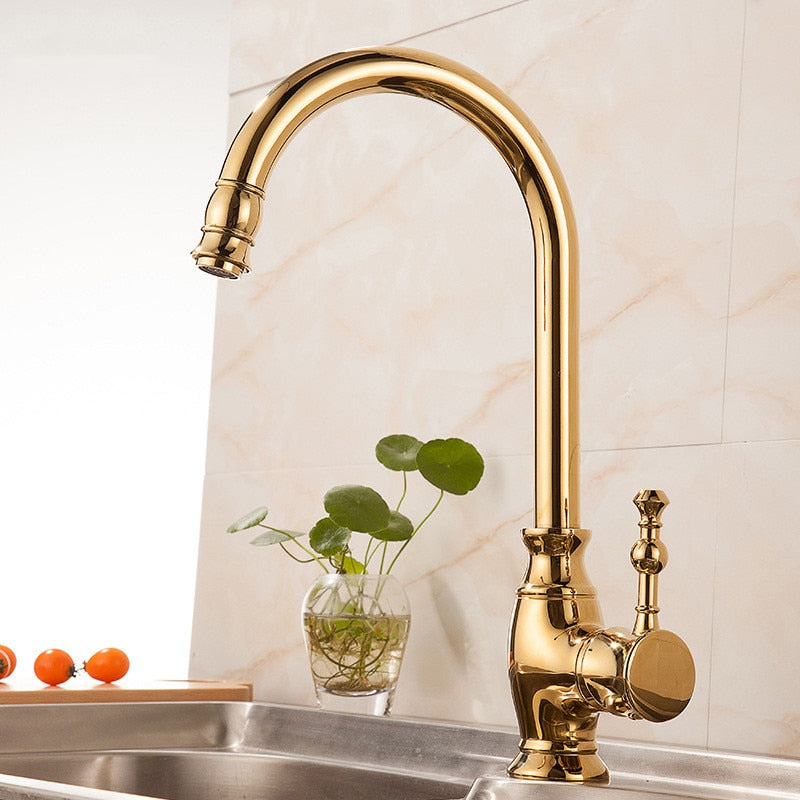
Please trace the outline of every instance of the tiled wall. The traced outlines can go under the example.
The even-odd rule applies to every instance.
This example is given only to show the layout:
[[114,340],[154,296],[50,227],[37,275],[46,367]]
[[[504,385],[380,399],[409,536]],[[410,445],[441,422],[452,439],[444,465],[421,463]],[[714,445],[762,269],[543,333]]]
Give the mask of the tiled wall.
[[[800,252],[800,59],[792,31],[800,30],[800,6],[793,1],[577,2],[269,2],[243,1],[235,5],[231,105],[232,132],[275,80],[314,57],[353,46],[397,42],[447,55],[478,70],[510,93],[542,131],[566,175],[576,210],[582,254],[582,520],[594,533],[588,560],[608,624],[631,625],[637,580],[627,558],[638,518],[630,498],[643,485],[664,488],[673,500],[663,519],[671,561],[661,581],[662,623],[682,633],[696,656],[696,696],[683,717],[660,726],[603,718],[600,735],[800,757],[796,568],[800,554],[793,499],[800,467]],[[475,443],[487,457],[487,476],[474,494],[449,501],[397,568],[413,603],[412,635],[395,706],[396,714],[515,725],[506,676],[506,626],[526,558],[517,531],[532,518],[531,242],[517,186],[487,141],[446,110],[416,99],[374,95],[343,102],[311,122],[287,148],[273,175],[251,276],[219,286],[211,417],[192,664],[193,675],[251,679],[259,699],[313,704],[299,624],[299,604],[314,571],[223,532],[230,519],[266,502],[275,524],[304,529],[321,516],[321,495],[336,483],[367,482],[393,496],[400,488],[372,459],[373,444],[384,434],[459,435]]]

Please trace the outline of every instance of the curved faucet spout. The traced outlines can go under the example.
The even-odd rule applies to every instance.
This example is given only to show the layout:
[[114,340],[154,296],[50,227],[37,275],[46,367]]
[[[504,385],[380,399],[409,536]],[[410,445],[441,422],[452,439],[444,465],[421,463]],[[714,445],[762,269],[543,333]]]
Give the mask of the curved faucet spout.
[[529,213],[534,246],[534,282],[536,527],[546,529],[579,528],[578,369],[578,260],[576,226],[564,179],[542,136],[519,107],[499,89],[478,74],[453,61],[416,50],[390,47],[346,52],[310,63],[277,86],[246,120],[232,144],[207,209],[202,241],[192,253],[201,269],[220,277],[236,278],[249,271],[248,252],[258,227],[265,185],[275,161],[294,133],[315,113],[347,97],[367,92],[394,92],[426,98],[450,108],[483,132],[507,163],[521,191]]

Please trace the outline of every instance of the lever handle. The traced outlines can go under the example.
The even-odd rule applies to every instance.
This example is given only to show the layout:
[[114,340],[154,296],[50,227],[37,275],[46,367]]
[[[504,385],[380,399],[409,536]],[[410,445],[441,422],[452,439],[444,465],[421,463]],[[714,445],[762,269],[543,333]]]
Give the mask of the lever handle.
[[669,501],[664,491],[653,489],[643,489],[636,494],[633,501],[640,513],[639,527],[641,536],[633,545],[630,555],[632,565],[639,574],[638,599],[633,634],[639,636],[649,631],[658,629],[658,576],[668,562],[668,550],[660,539],[661,516]]
[[661,516],[669,501],[664,491],[648,489],[637,493],[633,501],[640,513],[640,536],[631,549],[631,562],[639,575],[638,598],[635,622],[631,636],[618,629],[597,630],[586,637],[578,652],[575,666],[579,692],[590,708],[657,722],[673,719],[685,708],[692,696],[695,680],[694,662],[687,646],[680,637],[669,631],[659,629],[657,591],[659,574],[667,564],[667,550],[660,538]]
[[636,638],[626,659],[625,670],[628,702],[636,715],[657,722],[674,718],[686,707],[693,693],[695,674],[693,659],[687,646],[679,637],[668,631],[659,630],[658,617],[658,576],[667,564],[668,556],[667,548],[660,539],[661,515],[670,501],[662,490],[647,489],[637,492],[633,501],[640,513],[640,536],[631,549],[631,561],[639,576],[638,597],[635,622],[632,633]]

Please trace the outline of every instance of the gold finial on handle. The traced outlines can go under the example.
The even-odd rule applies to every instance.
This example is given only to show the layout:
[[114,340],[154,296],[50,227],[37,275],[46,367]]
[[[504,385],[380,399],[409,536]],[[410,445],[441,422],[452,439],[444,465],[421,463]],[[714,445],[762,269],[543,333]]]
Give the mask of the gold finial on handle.
[[634,496],[633,501],[637,508],[640,512],[641,518],[639,523],[640,527],[661,526],[660,518],[665,507],[669,504],[669,500],[666,494],[663,490],[653,489],[642,489]]

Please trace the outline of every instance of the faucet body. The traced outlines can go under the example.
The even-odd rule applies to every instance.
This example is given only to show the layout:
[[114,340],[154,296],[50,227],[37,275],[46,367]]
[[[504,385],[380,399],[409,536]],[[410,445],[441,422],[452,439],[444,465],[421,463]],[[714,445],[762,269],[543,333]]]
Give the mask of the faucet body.
[[[649,669],[665,665],[652,653],[681,653],[675,662],[683,671],[688,653],[652,624],[648,630],[628,636],[604,630],[595,594],[583,571],[582,556],[588,533],[579,527],[578,368],[578,254],[575,219],[563,175],[540,133],[513,100],[480,75],[446,58],[406,48],[387,47],[338,53],[306,65],[278,85],[248,117],[233,142],[207,208],[202,240],[192,253],[201,269],[219,277],[237,278],[249,271],[248,254],[258,227],[265,187],[274,163],[293,134],[317,112],[347,97],[368,92],[394,92],[428,99],[450,108],[480,130],[500,153],[517,182],[528,212],[534,246],[535,438],[535,527],[522,532],[530,557],[530,567],[518,594],[511,630],[509,675],[522,737],[520,754],[508,770],[520,778],[603,782],[609,775],[596,753],[595,730],[599,710],[643,716],[629,673],[639,676],[645,660]],[[639,593],[643,619],[653,622],[658,609]],[[646,685],[643,691],[656,707],[664,687]],[[685,687],[680,686],[678,706],[686,705]],[[646,658],[632,656],[645,651]]]
[[667,563],[667,550],[658,537],[661,514],[668,501],[664,492],[643,489],[633,500],[640,512],[640,537],[631,548],[631,561],[639,576],[639,599],[632,631],[604,628],[595,591],[585,573],[583,559],[590,532],[582,529],[525,529],[522,536],[530,555],[528,570],[518,592],[511,628],[509,677],[521,734],[520,753],[509,766],[509,774],[516,777],[582,782],[608,782],[608,770],[598,755],[595,736],[599,711],[661,723],[682,713],[693,693],[695,675],[692,657],[684,642],[673,633],[659,629],[656,579]]

